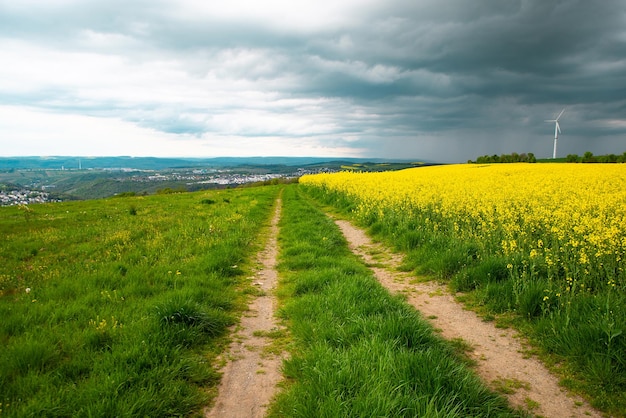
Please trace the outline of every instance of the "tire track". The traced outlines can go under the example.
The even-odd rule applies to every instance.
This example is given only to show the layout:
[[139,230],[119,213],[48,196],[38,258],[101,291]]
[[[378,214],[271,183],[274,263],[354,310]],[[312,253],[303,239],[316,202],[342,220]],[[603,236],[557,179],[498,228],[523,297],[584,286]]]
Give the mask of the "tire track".
[[279,328],[274,315],[277,301],[273,295],[273,291],[277,283],[278,274],[276,268],[278,251],[277,247],[278,223],[280,218],[281,200],[278,199],[269,230],[269,237],[266,247],[256,256],[260,267],[254,279],[254,285],[259,288],[261,295],[251,301],[248,311],[243,315],[234,335],[226,357],[227,361],[222,370],[222,378],[218,390],[218,395],[212,408],[205,411],[205,417],[210,418],[224,417],[233,418],[263,417],[282,377],[280,370],[283,357],[271,354],[264,350],[273,342],[266,334]]
[[[474,349],[468,355],[478,363],[475,370],[482,379],[492,387],[509,384],[513,386],[511,394],[504,394],[513,406],[543,417],[602,417],[582,399],[567,393],[565,389],[560,387],[558,379],[550,373],[538,359],[527,355],[519,337],[513,330],[498,329],[493,324],[485,322],[473,312],[464,309],[454,298],[445,287],[434,283],[410,283],[413,278],[409,273],[396,272],[401,260],[399,256],[392,254],[381,245],[374,244],[364,232],[345,220],[335,220],[346,238],[352,251],[361,256],[368,265],[381,266],[381,258],[388,261],[384,267],[371,267],[380,283],[394,293],[406,293],[409,303],[421,312],[446,339],[461,338]],[[374,253],[383,257],[374,257]]]

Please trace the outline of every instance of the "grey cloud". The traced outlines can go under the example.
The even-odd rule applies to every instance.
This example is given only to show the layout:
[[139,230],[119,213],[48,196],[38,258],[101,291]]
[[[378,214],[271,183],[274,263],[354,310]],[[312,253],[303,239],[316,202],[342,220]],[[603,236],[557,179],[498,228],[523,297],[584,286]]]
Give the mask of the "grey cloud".
[[[324,122],[324,129],[312,129],[309,135],[326,144],[341,143],[369,149],[372,155],[405,156],[408,148],[418,156],[422,151],[433,159],[463,161],[480,153],[532,152],[546,148],[549,156],[550,129],[543,121],[566,105],[569,110],[563,124],[562,152],[582,152],[586,146],[600,151],[622,146],[618,136],[626,135],[626,4],[620,0],[594,2],[583,0],[461,0],[381,1],[357,13],[345,26],[333,25],[298,31],[249,18],[222,20],[212,17],[190,19],[176,10],[176,2],[114,2],[82,2],[36,14],[11,9],[0,12],[0,36],[52,44],[61,49],[97,48],[79,39],[87,33],[119,35],[119,43],[109,43],[101,52],[120,55],[124,60],[144,65],[160,60],[173,60],[200,87],[211,77],[217,81],[205,92],[208,98],[221,82],[237,96],[239,88],[253,90],[268,96],[261,103],[230,101],[204,108],[181,98],[174,107],[139,98],[130,108],[127,100],[88,103],[74,100],[79,94],[66,90],[54,106],[88,113],[109,112],[136,123],[166,132],[200,135],[207,132],[217,132],[208,115],[233,113],[241,108],[287,119],[296,116]],[[277,128],[263,127],[255,131],[253,124],[238,132],[248,136],[276,136],[300,138],[308,135],[300,130],[290,132],[287,124]],[[305,111],[301,102],[318,98],[334,99],[330,109]],[[22,97],[6,100],[36,103],[46,107],[45,100]]]

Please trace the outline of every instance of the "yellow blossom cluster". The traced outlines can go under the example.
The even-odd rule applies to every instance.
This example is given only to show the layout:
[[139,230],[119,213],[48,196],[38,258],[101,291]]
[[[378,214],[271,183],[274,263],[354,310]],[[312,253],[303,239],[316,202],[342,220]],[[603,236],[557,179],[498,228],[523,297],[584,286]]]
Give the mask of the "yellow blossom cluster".
[[626,251],[626,164],[530,164],[507,164],[477,165],[471,164],[424,167],[393,172],[373,173],[346,172],[305,176],[300,179],[301,184],[319,187],[327,191],[344,195],[356,202],[356,214],[366,220],[379,220],[389,216],[414,220],[405,224],[434,231],[445,231],[456,238],[491,244],[506,257],[518,257],[544,263],[550,271],[560,270],[572,275],[598,275],[615,280],[623,275],[623,258]]

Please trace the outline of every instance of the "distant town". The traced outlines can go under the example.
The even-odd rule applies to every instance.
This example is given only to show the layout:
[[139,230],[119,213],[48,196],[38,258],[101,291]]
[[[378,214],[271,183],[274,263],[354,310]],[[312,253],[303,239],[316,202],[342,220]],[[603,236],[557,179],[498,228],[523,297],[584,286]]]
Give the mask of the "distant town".
[[26,205],[30,204],[39,203],[57,202],[61,200],[57,199],[52,199],[48,193],[41,191],[26,189],[19,189],[21,190],[0,191],[0,206]]
[[119,177],[115,180],[122,182],[150,182],[183,181],[186,185],[203,184],[228,185],[240,185],[250,183],[262,182],[280,178],[293,178],[321,171],[319,170],[310,170],[296,169],[293,173],[285,174],[268,173],[262,174],[250,174],[233,172],[233,170],[221,169],[194,169],[190,171],[159,172],[135,170],[131,171],[140,172],[131,176]]
[[[187,191],[232,187],[253,183],[266,183],[280,179],[287,181],[308,174],[338,171],[334,169],[324,167],[312,169],[295,168],[286,173],[277,173],[267,172],[253,173],[244,171],[269,171],[256,168],[247,170],[217,169],[144,170],[127,168],[111,169],[97,169],[69,170],[64,168],[55,170],[13,170],[5,175],[11,182],[2,183],[2,176],[0,172],[0,206],[27,205],[77,199],[109,197],[117,194],[130,192],[140,194],[158,193],[160,189],[173,189]],[[18,179],[21,184],[17,184]]]
[[71,200],[108,198],[116,196],[147,195],[173,191],[178,192],[238,187],[251,184],[272,184],[295,181],[303,175],[346,170],[363,171],[382,171],[422,166],[429,163],[417,162],[370,161],[359,159],[329,159],[280,157],[193,159],[175,159],[112,157],[81,158],[77,157],[20,157],[0,158],[0,206],[23,205]]

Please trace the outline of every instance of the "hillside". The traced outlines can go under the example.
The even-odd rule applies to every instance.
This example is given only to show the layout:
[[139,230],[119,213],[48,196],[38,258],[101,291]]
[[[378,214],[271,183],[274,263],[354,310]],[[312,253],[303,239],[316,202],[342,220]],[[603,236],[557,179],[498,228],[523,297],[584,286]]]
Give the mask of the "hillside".
[[333,159],[277,157],[194,159],[111,157],[81,158],[75,157],[20,157],[16,158],[0,158],[0,201],[10,201],[1,197],[11,190],[26,195],[36,192],[45,194],[50,197],[45,201],[102,198],[122,194],[154,194],[163,191],[193,191],[234,187],[252,183],[290,181],[306,174],[347,170],[360,171],[388,171],[429,164],[423,163],[353,159]]

